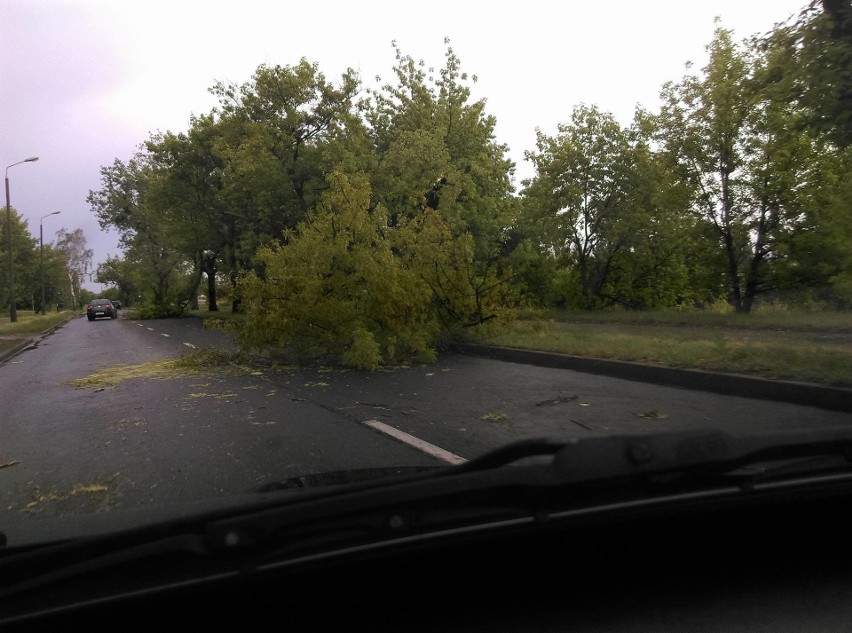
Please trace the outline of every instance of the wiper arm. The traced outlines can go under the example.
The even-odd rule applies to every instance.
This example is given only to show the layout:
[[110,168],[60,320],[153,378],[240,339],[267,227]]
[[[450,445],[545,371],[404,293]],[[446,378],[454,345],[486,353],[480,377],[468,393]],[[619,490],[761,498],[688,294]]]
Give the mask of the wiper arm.
[[552,464],[561,483],[583,483],[592,481],[672,473],[695,474],[721,474],[742,466],[763,462],[818,456],[838,456],[852,463],[852,426],[820,429],[777,431],[736,435],[721,431],[693,431],[644,435],[624,435],[584,438],[564,444],[556,454]]
[[444,477],[469,472],[498,469],[527,458],[553,456],[552,465],[555,471],[555,480],[562,484],[676,472],[690,472],[708,474],[726,472],[738,467],[759,462],[834,455],[852,462],[852,426],[818,429],[762,432],[737,435],[717,430],[705,430],[576,438],[566,443],[543,438],[515,442],[484,454],[465,463],[430,473],[430,477]]
[[441,471],[439,475],[443,476],[456,474],[464,472],[488,470],[505,466],[526,458],[555,455],[567,445],[563,442],[557,442],[546,439],[531,439],[511,443],[463,463]]

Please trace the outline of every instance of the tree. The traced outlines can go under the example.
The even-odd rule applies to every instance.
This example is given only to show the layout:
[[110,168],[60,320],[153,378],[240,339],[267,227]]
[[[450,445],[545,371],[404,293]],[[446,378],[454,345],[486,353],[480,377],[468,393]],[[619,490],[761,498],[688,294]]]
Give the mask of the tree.
[[797,123],[798,110],[779,98],[774,86],[763,80],[765,59],[755,56],[753,50],[733,42],[731,31],[718,27],[708,50],[710,59],[700,75],[688,75],[678,83],[668,83],[661,92],[664,103],[659,116],[657,140],[676,166],[680,178],[694,187],[693,207],[701,214],[716,238],[725,262],[729,299],[736,311],[749,313],[758,294],[771,289],[772,269],[789,241],[803,226],[803,210],[818,181],[820,152]]
[[374,140],[377,163],[372,175],[375,200],[389,209],[392,224],[401,217],[413,217],[427,209],[439,210],[456,232],[469,232],[475,239],[478,258],[488,258],[502,245],[512,190],[510,177],[515,165],[506,157],[507,147],[496,142],[494,132],[497,119],[485,114],[486,101],[471,102],[471,91],[466,82],[477,80],[461,70],[461,62],[445,38],[447,46],[444,66],[438,73],[396,49],[396,85],[387,84],[380,90],[372,92],[373,101],[367,108],[366,115]]
[[808,133],[818,158],[810,172],[800,230],[784,246],[784,257],[773,270],[775,284],[802,299],[813,299],[848,306],[852,300],[852,260],[848,246],[852,237],[852,189],[852,41],[852,4],[835,0],[812,0],[793,21],[777,25],[768,35],[755,39],[754,46],[766,60],[759,79],[776,101],[796,110],[797,118],[789,121],[797,130]]
[[803,117],[801,123],[818,135],[825,135],[838,147],[848,147],[852,141],[852,5],[846,0],[811,0],[793,21],[777,25],[768,35],[755,39],[757,49],[771,57],[772,79],[783,88],[785,102],[796,104],[802,111]]
[[591,309],[602,306],[649,307],[668,305],[693,299],[692,281],[684,255],[696,222],[686,211],[683,188],[671,181],[663,163],[655,156],[637,130],[623,129],[611,114],[602,112],[596,107],[582,105],[575,108],[569,124],[561,124],[555,137],[537,133],[537,151],[526,153],[536,168],[536,177],[524,183],[524,210],[519,230],[569,276],[558,303]]
[[68,280],[68,286],[75,306],[79,307],[83,305],[81,295],[81,288],[83,280],[90,270],[93,253],[92,249],[87,249],[85,236],[80,228],[70,232],[63,228],[56,232],[56,243],[54,248],[62,254],[65,261]]
[[410,354],[431,358],[438,325],[430,308],[432,295],[425,282],[406,266],[401,239],[404,232],[388,230],[386,213],[382,207],[370,208],[370,192],[365,178],[336,173],[332,177],[332,188],[325,195],[318,209],[286,234],[285,244],[272,243],[260,249],[259,256],[265,265],[264,278],[251,271],[242,279],[239,288],[248,315],[240,340],[250,347],[286,349],[302,358],[329,357],[344,364],[373,369],[382,363]]
[[134,273],[135,267],[133,263],[118,257],[108,256],[106,260],[98,265],[96,279],[98,283],[114,286],[117,290],[117,298],[125,302],[127,306],[132,305],[140,293]]
[[813,175],[814,184],[810,188],[807,204],[804,206],[799,230],[785,244],[784,256],[778,263],[773,272],[776,286],[785,290],[788,296],[798,301],[815,301],[848,309],[852,304],[852,251],[849,247],[852,238],[852,146],[841,150],[828,147],[820,158],[818,172]]
[[[13,259],[16,303],[29,303],[35,289],[39,288],[38,267],[38,241],[29,234],[26,223],[14,208],[10,208],[10,218],[12,237]],[[8,236],[6,218],[0,224],[0,268],[3,272],[0,278],[0,296],[5,298],[4,304],[8,310],[10,305],[9,282]]]
[[190,276],[187,258],[172,235],[175,219],[169,208],[164,208],[155,203],[149,204],[148,197],[156,188],[155,179],[160,176],[150,154],[140,152],[126,164],[116,160],[111,166],[101,168],[101,189],[90,192],[87,199],[102,227],[112,226],[118,230],[126,259],[136,266],[134,277],[146,308],[143,313],[152,316],[178,315],[185,309],[186,281]]
[[303,59],[295,66],[259,66],[250,83],[239,86],[219,82],[210,91],[220,99],[220,108],[217,113],[220,136],[216,148],[223,161],[221,201],[223,205],[221,222],[226,240],[228,276],[235,282],[240,271],[251,268],[258,247],[278,239],[283,231],[294,228],[316,206],[327,187],[326,177],[345,153],[343,148],[351,134],[357,135],[363,126],[354,113],[354,100],[358,87],[358,77],[350,70],[341,75],[339,87],[331,84],[315,65]]
[[[74,306],[74,300],[68,280],[66,254],[56,249],[53,244],[45,244],[43,252],[44,267],[45,310],[50,310],[51,306],[61,305],[66,306]],[[41,293],[40,288],[35,292],[36,298],[36,303],[41,309]]]
[[626,135],[611,115],[603,113],[594,107],[578,106],[572,114],[572,124],[559,124],[557,138],[551,138],[537,131],[537,152],[527,152],[526,156],[535,166],[537,174],[524,190],[530,222],[535,228],[538,242],[562,264],[571,266],[578,277],[583,307],[591,308],[608,276],[608,265],[615,253],[623,247],[626,233],[612,231],[625,214],[621,209],[630,193],[626,186],[629,163],[629,145]]
[[191,118],[190,130],[185,134],[165,133],[152,138],[145,144],[157,177],[151,179],[145,204],[159,209],[160,221],[168,225],[166,233],[175,250],[183,254],[192,262],[193,274],[187,288],[187,299],[193,308],[197,308],[197,296],[202,274],[207,276],[208,311],[218,311],[216,284],[217,263],[226,248],[227,238],[225,232],[221,194],[223,169],[225,162],[216,149],[220,132],[214,117],[211,115]]
[[389,227],[386,209],[373,205],[367,176],[335,172],[329,176],[330,186],[316,212],[311,213],[293,230],[285,232],[285,244],[272,243],[259,249],[259,257],[264,263],[263,277],[251,270],[238,285],[248,316],[240,335],[242,344],[255,348],[284,350],[303,358],[324,358],[372,370],[381,364],[415,357],[424,360],[433,360],[440,339],[456,327],[480,324],[483,315],[494,314],[499,307],[493,287],[501,284],[493,275],[473,284],[474,244],[471,234],[456,235],[439,213],[431,209],[399,226]]
[[[443,296],[446,308],[455,314],[445,314],[450,321],[474,324],[490,320],[496,313],[484,307],[494,305],[493,298],[501,294],[507,300],[505,282],[513,277],[504,256],[508,236],[506,231],[513,206],[510,176],[514,166],[506,157],[507,148],[497,143],[494,134],[496,119],[485,114],[485,100],[472,101],[468,75],[461,70],[461,63],[446,39],[445,66],[437,72],[396,49],[395,84],[387,84],[370,94],[372,100],[364,106],[375,153],[375,164],[370,167],[374,206],[387,208],[390,227],[401,227],[425,215],[436,215],[459,242],[445,241],[459,259],[452,269],[459,270],[467,256],[465,241],[472,238],[472,262],[463,264],[467,274],[455,282],[465,286]],[[462,297],[479,297],[478,308],[471,312],[469,304],[452,306]],[[495,295],[486,301],[483,293]]]

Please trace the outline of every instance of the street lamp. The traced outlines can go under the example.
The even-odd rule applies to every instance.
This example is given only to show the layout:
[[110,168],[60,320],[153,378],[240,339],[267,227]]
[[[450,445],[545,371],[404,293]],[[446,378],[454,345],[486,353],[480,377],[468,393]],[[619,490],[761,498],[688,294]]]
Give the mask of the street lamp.
[[43,262],[43,227],[42,222],[44,218],[61,213],[59,210],[45,215],[40,218],[40,266],[41,288],[41,314],[46,315],[45,306],[46,301],[45,294],[44,269]]
[[10,320],[10,322],[17,322],[16,307],[16,303],[14,289],[14,267],[13,248],[11,218],[11,213],[8,172],[9,168],[22,163],[29,162],[34,162],[38,160],[38,156],[33,156],[9,165],[5,169],[5,187],[6,201],[7,223],[7,238],[9,273]]

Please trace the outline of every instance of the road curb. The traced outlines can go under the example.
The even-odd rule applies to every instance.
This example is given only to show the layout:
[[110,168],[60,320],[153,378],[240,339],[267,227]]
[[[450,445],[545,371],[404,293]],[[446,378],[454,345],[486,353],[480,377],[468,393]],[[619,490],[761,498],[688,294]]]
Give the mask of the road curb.
[[30,335],[26,337],[22,337],[20,343],[6,350],[0,352],[0,364],[4,363],[18,354],[34,345],[42,339],[64,325],[69,321],[80,316],[80,314],[69,316],[36,335]]
[[764,379],[750,376],[666,367],[633,362],[594,358],[513,348],[472,344],[455,344],[452,349],[462,353],[506,361],[552,368],[566,369],[630,380],[736,396],[791,403],[844,412],[852,412],[852,389],[837,388],[807,383]]

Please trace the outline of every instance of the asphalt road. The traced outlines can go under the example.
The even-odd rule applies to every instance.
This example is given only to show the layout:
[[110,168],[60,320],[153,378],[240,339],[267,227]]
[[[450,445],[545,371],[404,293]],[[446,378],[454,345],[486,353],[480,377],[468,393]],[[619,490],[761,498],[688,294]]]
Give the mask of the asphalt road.
[[11,535],[35,530],[45,522],[128,509],[154,508],[228,497],[289,477],[319,472],[374,467],[441,465],[471,458],[515,440],[537,437],[568,438],[592,434],[637,433],[708,427],[737,431],[850,423],[850,414],[810,407],[701,392],[464,355],[447,355],[433,365],[387,368],[373,373],[327,368],[227,366],[199,374],[173,373],[165,378],[130,378],[111,386],[84,387],[68,383],[104,370],[114,372],[186,354],[192,346],[234,349],[229,335],[204,329],[198,319],[135,322],[127,319],[88,322],[84,317],[73,320],[0,367],[0,529]]

